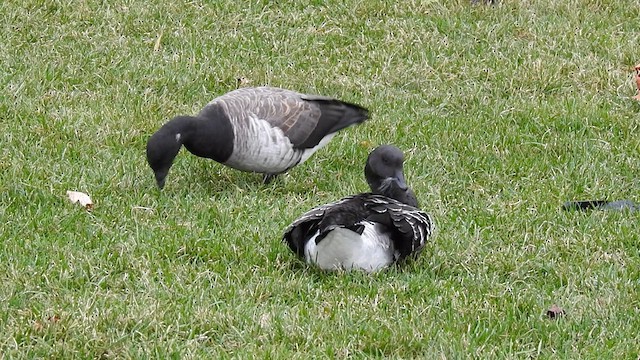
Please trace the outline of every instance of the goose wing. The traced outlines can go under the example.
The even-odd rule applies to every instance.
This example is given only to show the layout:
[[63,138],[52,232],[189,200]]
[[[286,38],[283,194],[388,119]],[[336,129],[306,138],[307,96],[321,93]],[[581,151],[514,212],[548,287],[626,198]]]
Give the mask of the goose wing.
[[381,223],[394,230],[396,234],[393,238],[395,247],[399,252],[399,261],[414,253],[420,252],[434,232],[435,228],[434,222],[431,216],[427,213],[416,208],[383,196],[373,195],[367,205],[368,208],[373,214],[368,217],[368,220]]
[[[347,209],[354,209],[354,205],[358,206],[355,197],[348,197],[338,201],[313,208],[302,215],[287,227],[283,236],[283,240],[287,243],[291,250],[299,256],[304,257],[304,246],[307,240],[323,227],[326,232],[328,228],[334,229],[338,223],[346,223],[355,224],[357,216],[355,212],[348,212]],[[332,217],[327,215],[333,214]]]
[[346,227],[355,231],[361,221],[370,221],[380,223],[386,226],[394,232],[394,244],[399,253],[398,259],[401,260],[413,253],[420,251],[431,236],[434,229],[434,224],[430,215],[413,207],[383,196],[366,193],[345,198],[335,202],[317,207],[305,213],[291,224],[285,231],[283,239],[296,254],[304,257],[304,246],[306,241],[319,230],[320,234],[317,239],[321,239],[328,232],[338,227]]
[[250,121],[260,120],[268,122],[271,126],[279,128],[295,147],[303,149],[315,147],[326,136],[351,125],[365,121],[368,117],[368,112],[365,108],[328,97],[307,95],[284,89],[268,87],[259,87],[255,88],[243,88],[235,90],[213,100],[210,104],[216,103],[222,105],[227,115],[236,127],[247,126]]

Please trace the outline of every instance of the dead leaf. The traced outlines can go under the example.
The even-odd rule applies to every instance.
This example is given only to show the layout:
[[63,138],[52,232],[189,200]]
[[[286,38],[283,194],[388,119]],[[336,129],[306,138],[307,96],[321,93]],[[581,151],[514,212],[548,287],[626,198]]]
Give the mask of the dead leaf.
[[94,205],[90,197],[86,194],[82,192],[74,191],[67,191],[67,194],[69,198],[72,203],[79,203],[89,211],[93,209],[93,205]]
[[160,32],[154,44],[154,46],[153,50],[156,52],[160,50],[162,37],[163,37],[163,32]]
[[47,317],[47,319],[42,321],[36,320],[33,325],[33,327],[34,331],[39,332],[40,332],[53,325],[57,324],[61,319],[59,315],[54,315]]
[[635,69],[636,73],[635,78],[637,89],[638,92],[636,96],[633,97],[633,99],[638,100],[640,101],[640,64],[639,64],[635,66]]
[[239,77],[235,80],[237,80],[237,88],[249,86],[251,82],[252,81],[244,77]]
[[554,319],[565,316],[566,315],[564,310],[555,304],[553,304],[547,311],[547,315],[550,319]]

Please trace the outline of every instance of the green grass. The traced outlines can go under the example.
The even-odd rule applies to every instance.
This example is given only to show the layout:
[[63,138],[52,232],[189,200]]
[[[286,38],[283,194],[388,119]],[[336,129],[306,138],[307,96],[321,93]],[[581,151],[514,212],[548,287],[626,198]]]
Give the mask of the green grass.
[[[637,214],[605,212],[563,213],[559,207],[566,199],[640,199],[640,104],[633,101],[632,65],[640,61],[639,2],[569,0],[505,1],[498,6],[472,6],[466,1],[314,1],[308,4],[270,1],[169,2],[165,1],[1,1],[0,6],[0,238],[0,357],[15,358],[403,358],[637,358],[640,353],[640,222]],[[161,193],[143,156],[146,139],[162,124],[174,115],[195,113],[212,98],[235,88],[241,76],[252,85],[269,85],[337,97],[369,107],[373,117],[367,124],[344,131],[312,159],[264,187],[258,175],[239,172],[181,152]],[[286,225],[310,208],[367,189],[362,170],[367,153],[381,143],[394,143],[406,152],[405,172],[424,209],[434,215],[439,230],[420,258],[404,267],[376,274],[326,274],[300,263],[279,239]],[[86,191],[97,202],[91,214],[66,199],[66,190]],[[544,314],[554,302],[566,310],[568,316],[552,322]]]

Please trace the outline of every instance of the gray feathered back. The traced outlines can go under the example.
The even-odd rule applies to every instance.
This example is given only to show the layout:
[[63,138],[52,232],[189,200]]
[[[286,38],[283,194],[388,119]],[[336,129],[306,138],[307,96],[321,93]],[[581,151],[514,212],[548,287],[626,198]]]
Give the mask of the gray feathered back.
[[244,126],[249,126],[248,117],[252,117],[266,121],[272,126],[280,128],[296,148],[313,148],[328,134],[334,133],[349,126],[365,121],[368,117],[368,112],[365,108],[329,97],[303,94],[289,90],[270,87],[256,87],[254,88],[243,88],[230,92],[211,101],[208,105],[220,104],[235,127],[241,132]]

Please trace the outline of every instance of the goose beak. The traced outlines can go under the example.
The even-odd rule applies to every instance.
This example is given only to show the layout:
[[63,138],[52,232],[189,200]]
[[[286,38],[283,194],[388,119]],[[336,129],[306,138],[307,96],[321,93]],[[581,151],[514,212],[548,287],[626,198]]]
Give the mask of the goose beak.
[[396,174],[395,179],[394,179],[397,185],[402,191],[406,191],[408,188],[408,187],[405,181],[403,173],[400,171],[399,170]]
[[155,178],[158,186],[160,190],[162,190],[165,184],[167,173],[168,175],[168,169],[166,170],[160,170],[156,172],[155,173]]

